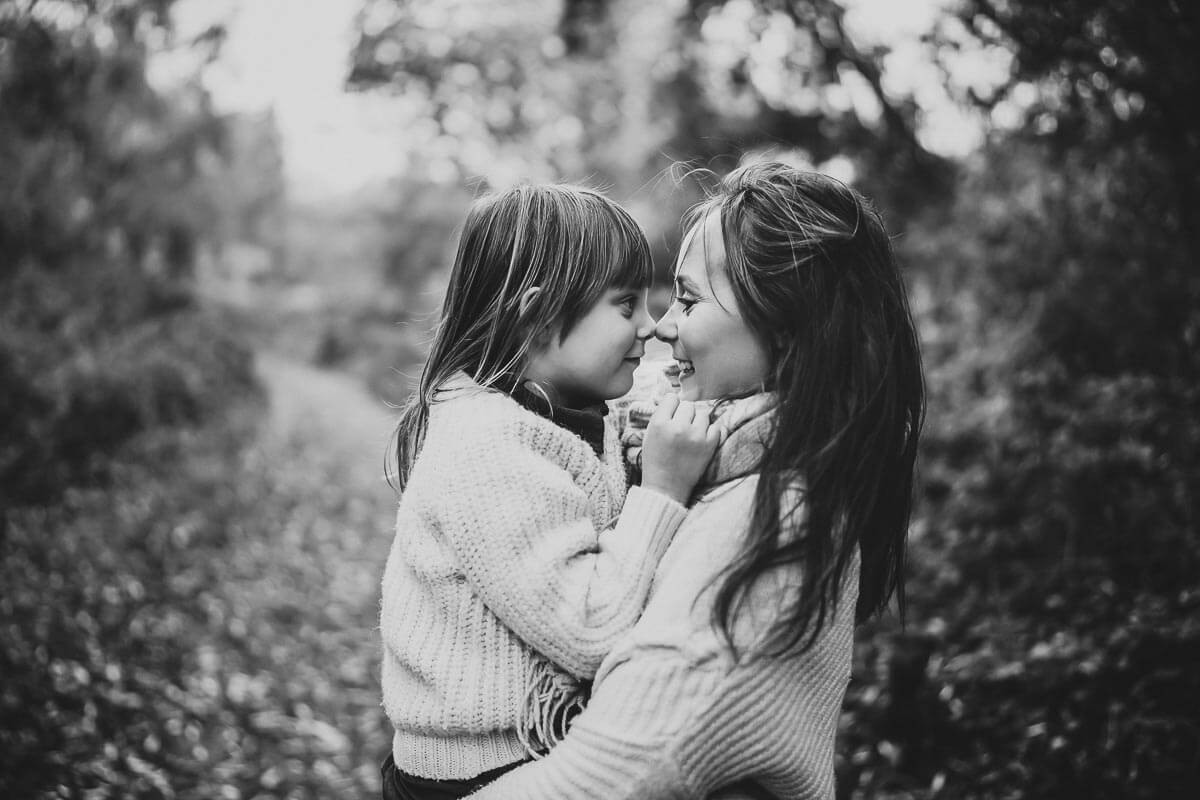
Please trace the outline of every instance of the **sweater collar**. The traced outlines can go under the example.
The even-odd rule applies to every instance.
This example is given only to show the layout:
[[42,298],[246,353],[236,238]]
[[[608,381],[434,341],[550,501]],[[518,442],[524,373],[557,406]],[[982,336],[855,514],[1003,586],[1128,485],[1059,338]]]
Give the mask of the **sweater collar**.
[[[607,404],[601,403],[580,409],[575,409],[550,404],[545,396],[530,391],[519,385],[511,391],[504,392],[524,408],[550,421],[584,440],[598,456],[602,456],[604,451],[605,424],[603,419],[609,410]],[[485,389],[464,371],[459,371],[446,380],[439,389],[439,393],[453,396],[466,391],[502,391],[501,387]]]
[[597,456],[603,456],[605,431],[604,417],[609,411],[607,404],[601,403],[579,409],[550,404],[544,396],[526,389],[523,385],[519,385],[511,392],[511,396],[525,408],[549,420],[580,437],[593,449]]

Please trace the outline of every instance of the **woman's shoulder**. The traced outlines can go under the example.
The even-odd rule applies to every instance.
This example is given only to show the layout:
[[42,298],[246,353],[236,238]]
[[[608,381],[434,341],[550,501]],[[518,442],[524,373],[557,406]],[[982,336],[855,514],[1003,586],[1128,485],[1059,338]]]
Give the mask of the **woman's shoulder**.
[[[761,475],[756,471],[711,485],[700,494],[692,508],[691,516],[748,513],[754,502]],[[798,476],[781,476],[779,482],[779,504],[781,516],[792,517],[803,508],[806,494],[804,481]]]

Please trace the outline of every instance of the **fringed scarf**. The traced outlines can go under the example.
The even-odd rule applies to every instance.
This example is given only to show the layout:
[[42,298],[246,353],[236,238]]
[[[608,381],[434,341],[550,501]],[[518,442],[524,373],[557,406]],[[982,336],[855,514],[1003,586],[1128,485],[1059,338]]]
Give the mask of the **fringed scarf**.
[[518,723],[517,733],[521,744],[534,759],[539,759],[564,738],[572,721],[584,708],[590,696],[591,682],[573,677],[540,655],[535,655],[530,684]]

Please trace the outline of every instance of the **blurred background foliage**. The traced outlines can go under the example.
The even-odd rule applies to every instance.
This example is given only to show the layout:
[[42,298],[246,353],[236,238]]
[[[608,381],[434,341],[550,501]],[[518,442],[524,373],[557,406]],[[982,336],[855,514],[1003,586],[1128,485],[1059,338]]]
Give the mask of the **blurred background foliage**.
[[[930,145],[920,96],[895,90],[885,46],[854,41],[845,5],[829,0],[561,0],[363,0],[346,70],[348,88],[405,106],[396,145],[415,155],[390,183],[334,202],[288,192],[284,135],[274,114],[218,112],[199,74],[222,50],[222,28],[178,37],[169,0],[0,1],[0,608],[0,794],[7,797],[355,797],[375,792],[388,738],[377,700],[374,592],[389,539],[387,498],[351,480],[327,433],[265,446],[273,386],[255,366],[266,354],[349,376],[396,403],[421,360],[461,213],[480,189],[524,178],[590,180],[630,206],[649,232],[662,278],[679,239],[679,214],[699,196],[701,181],[678,177],[691,166],[722,172],[745,159],[772,156],[834,172],[876,199],[896,237],[924,344],[931,400],[911,542],[907,625],[890,616],[862,629],[839,743],[839,797],[1152,798],[1200,793],[1200,537],[1200,126],[1191,108],[1200,91],[1200,12],[1193,3],[1120,0],[960,0],[945,7],[924,42],[950,93],[984,134],[968,154],[950,157]],[[154,58],[178,50],[197,58],[196,77],[165,87],[154,80]],[[964,80],[963,55],[984,52],[1004,65],[999,81]]]

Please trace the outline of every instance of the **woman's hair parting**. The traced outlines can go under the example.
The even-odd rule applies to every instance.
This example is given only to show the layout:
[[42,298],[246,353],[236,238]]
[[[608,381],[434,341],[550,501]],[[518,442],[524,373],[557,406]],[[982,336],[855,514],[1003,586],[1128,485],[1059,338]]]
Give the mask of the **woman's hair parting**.
[[[396,434],[397,483],[402,491],[424,438],[431,405],[444,381],[461,370],[481,385],[509,392],[516,386],[539,333],[556,327],[560,337],[565,337],[607,289],[615,287],[646,288],[652,277],[652,257],[643,230],[625,209],[599,192],[585,187],[561,184],[523,185],[484,196],[474,202],[464,221],[438,325],[418,386],[402,411]],[[541,289],[529,300],[525,296],[534,287]]]
[[881,217],[864,197],[833,178],[776,163],[744,165],[727,176],[708,200],[692,210],[692,224],[719,214],[728,275],[742,317],[766,349],[771,372],[766,385],[779,396],[774,431],[766,445],[755,495],[749,543],[720,581],[713,618],[729,640],[735,614],[755,581],[769,570],[795,563],[802,569],[802,585],[769,637],[767,652],[781,653],[810,647],[841,595],[843,580],[857,550],[861,558],[856,618],[860,621],[883,610],[896,594],[902,615],[904,552],[911,511],[917,441],[924,420],[925,390],[919,345],[904,285]]

